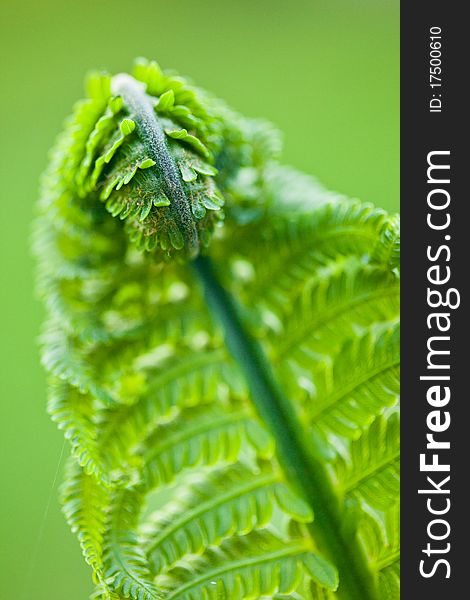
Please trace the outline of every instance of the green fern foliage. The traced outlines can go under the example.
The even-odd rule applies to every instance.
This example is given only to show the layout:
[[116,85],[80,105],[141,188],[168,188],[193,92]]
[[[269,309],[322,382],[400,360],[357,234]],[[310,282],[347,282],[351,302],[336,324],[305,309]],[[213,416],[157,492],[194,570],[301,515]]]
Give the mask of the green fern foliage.
[[162,70],[157,63],[139,59],[132,75],[93,74],[88,81],[86,99],[78,103],[58,140],[43,180],[34,242],[39,259],[39,289],[49,313],[42,337],[42,360],[50,376],[49,412],[70,444],[70,457],[62,493],[63,512],[92,570],[98,600],[161,600],[326,599],[397,600],[399,576],[398,495],[399,453],[399,220],[380,209],[327,192],[313,179],[279,164],[279,134],[270,124],[244,118],[184,78]]

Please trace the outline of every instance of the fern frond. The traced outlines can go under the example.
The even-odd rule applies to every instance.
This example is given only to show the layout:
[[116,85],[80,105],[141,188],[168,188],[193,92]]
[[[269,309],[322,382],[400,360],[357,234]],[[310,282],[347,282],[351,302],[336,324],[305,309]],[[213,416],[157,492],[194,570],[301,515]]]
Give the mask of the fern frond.
[[[326,438],[331,434],[353,439],[360,436],[362,432],[384,408],[396,405],[399,389],[399,359],[400,341],[398,324],[394,324],[368,330],[363,334],[348,340],[333,359],[322,361],[315,370],[315,392],[309,406],[310,423],[317,434]],[[302,366],[312,358],[308,356],[304,357]]]
[[98,434],[108,449],[108,465],[120,463],[124,460],[127,454],[163,423],[169,423],[171,418],[182,411],[185,416],[189,407],[191,415],[197,415],[199,404],[208,405],[216,401],[227,406],[227,410],[231,411],[227,401],[226,388],[220,386],[220,375],[228,374],[226,381],[230,381],[232,374],[221,359],[221,353],[216,352],[192,355],[190,360],[184,360],[149,379],[144,392],[134,403],[123,405],[115,409],[104,409],[98,413]]
[[106,511],[109,504],[109,495],[107,489],[99,485],[94,477],[85,473],[75,460],[71,459],[68,464],[66,480],[61,491],[61,497],[64,515],[73,533],[77,535],[85,560],[92,567],[95,576],[105,589],[107,589],[104,579],[103,550],[103,538],[105,530]]
[[337,480],[340,484],[345,494],[349,494],[376,510],[383,511],[396,504],[399,492],[399,463],[400,445],[398,413],[394,411],[387,418],[381,415],[376,418],[365,432],[357,439],[352,442],[346,457],[339,457],[335,468]]
[[212,472],[205,478],[189,487],[183,497],[178,498],[163,511],[157,511],[145,527],[146,551],[154,565],[153,572],[160,573],[188,554],[200,554],[207,546],[217,546],[222,540],[235,535],[245,535],[270,523],[276,508],[281,508],[289,517],[301,522],[308,522],[313,518],[308,506],[291,492],[280,479],[280,474],[273,471],[268,465],[255,470],[249,469],[240,463],[226,468],[220,468]]
[[279,593],[286,594],[293,592],[306,580],[311,580],[320,586],[330,590],[335,590],[337,586],[337,574],[330,564],[313,553],[303,540],[293,540],[287,543],[266,532],[259,532],[224,542],[218,550],[208,549],[203,557],[185,566],[176,568],[167,575],[157,578],[157,584],[165,590],[167,599],[183,600],[210,599],[220,597],[227,598],[254,599]]
[[43,181],[34,244],[40,258],[39,287],[49,314],[42,340],[43,362],[51,377],[49,411],[70,444],[72,457],[63,494],[65,514],[94,573],[95,597],[102,600],[297,599],[398,600],[398,496],[399,222],[382,210],[326,191],[315,180],[279,164],[280,136],[272,125],[242,117],[203,90],[151,61],[138,59],[133,76],[97,74],[89,79],[86,99],[78,104],[59,138]]
[[334,349],[334,344],[341,345],[360,328],[366,327],[373,321],[387,321],[395,318],[399,307],[399,282],[395,276],[381,269],[367,266],[355,258],[327,264],[324,268],[319,268],[314,276],[306,279],[296,294],[289,293],[289,304],[282,295],[278,302],[279,307],[282,311],[280,318],[281,323],[285,324],[282,329],[281,349],[276,352],[282,356],[290,356],[309,351],[321,353],[322,345],[330,352]]
[[57,380],[50,385],[48,411],[52,419],[64,433],[65,437],[71,445],[72,453],[75,459],[88,475],[93,475],[107,482],[108,476],[104,470],[96,437],[96,428],[93,422],[94,408],[93,398],[90,394],[82,393],[74,387],[65,382]]
[[399,575],[400,571],[400,541],[399,505],[397,501],[394,506],[382,514],[364,512],[359,527],[358,536],[365,548],[371,564],[371,568],[375,571],[378,583],[379,597],[388,600],[394,600],[399,597],[400,581]]
[[158,590],[152,580],[147,561],[135,533],[135,528],[143,496],[131,487],[114,491],[111,503],[109,519],[104,540],[105,549],[104,554],[104,566],[107,585],[126,598],[131,598],[135,600],[158,600],[164,597]]
[[244,410],[234,411],[220,409],[195,411],[194,409],[182,413],[166,425],[162,425],[153,432],[140,452],[143,456],[143,465],[142,476],[148,489],[173,481],[177,474],[190,467],[209,466],[219,463],[234,463],[241,456],[242,450],[246,453],[250,448],[263,458],[270,458],[274,450],[272,440],[263,427]]
[[[289,289],[299,281],[303,282],[306,276],[315,274],[318,267],[324,265],[328,259],[338,260],[341,256],[366,256],[374,246],[378,235],[387,220],[386,213],[369,205],[342,199],[333,202],[320,198],[319,205],[315,210],[315,218],[311,219],[311,213],[292,213],[288,204],[285,208],[281,201],[274,203],[264,218],[242,229],[239,235],[241,239],[237,246],[237,251],[253,265],[255,275],[252,279],[254,284],[250,290],[253,297],[272,295],[271,286]],[[255,236],[257,243],[257,252],[253,253],[252,241]]]
[[400,220],[399,215],[395,215],[388,220],[383,226],[380,236],[380,238],[372,254],[372,260],[389,266],[390,269],[400,269]]

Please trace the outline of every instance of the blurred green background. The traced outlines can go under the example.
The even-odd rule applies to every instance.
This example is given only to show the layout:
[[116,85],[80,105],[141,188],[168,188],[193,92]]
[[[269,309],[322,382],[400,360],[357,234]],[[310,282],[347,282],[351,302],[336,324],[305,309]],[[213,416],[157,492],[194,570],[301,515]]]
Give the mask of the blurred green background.
[[42,316],[41,306],[33,297],[34,265],[29,248],[30,229],[39,176],[46,163],[47,151],[74,101],[81,96],[83,75],[91,68],[101,67],[113,71],[128,69],[137,54],[157,59],[163,67],[173,67],[225,99],[237,109],[250,116],[262,116],[272,120],[285,132],[285,161],[317,176],[326,186],[395,211],[398,207],[399,169],[399,0],[277,0],[191,1],[129,0],[68,2],[63,0],[1,1],[0,38],[1,82],[0,109],[1,134],[0,163],[2,198],[0,204],[0,307],[1,329],[0,364],[0,454],[1,470],[0,503],[0,598],[20,600],[85,600],[91,588],[87,569],[61,515],[53,482],[62,448],[62,437],[45,413],[45,378],[38,362],[36,340]]

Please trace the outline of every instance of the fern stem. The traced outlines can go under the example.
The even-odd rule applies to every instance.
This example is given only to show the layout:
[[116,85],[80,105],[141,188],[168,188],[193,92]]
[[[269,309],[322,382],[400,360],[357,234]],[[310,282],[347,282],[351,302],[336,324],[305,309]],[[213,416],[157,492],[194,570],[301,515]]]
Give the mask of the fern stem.
[[302,433],[302,428],[275,378],[265,355],[260,345],[245,328],[234,300],[230,294],[222,287],[211,261],[208,257],[199,256],[191,263],[193,271],[202,285],[209,310],[223,328],[228,349],[246,379],[254,403],[262,420],[267,424],[276,441],[278,456],[291,482],[305,498],[314,511],[315,519],[310,528],[315,540],[336,565],[340,574],[340,585],[337,595],[345,600],[377,600],[374,582],[361,548],[354,538],[343,531],[338,498],[324,467],[313,455]]

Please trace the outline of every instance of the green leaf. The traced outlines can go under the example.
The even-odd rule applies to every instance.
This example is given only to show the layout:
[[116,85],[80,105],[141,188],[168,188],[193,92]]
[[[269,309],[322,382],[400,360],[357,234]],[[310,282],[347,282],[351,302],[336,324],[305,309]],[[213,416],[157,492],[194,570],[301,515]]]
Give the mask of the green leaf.
[[318,560],[300,539],[287,543],[266,532],[259,532],[247,536],[236,537],[222,544],[218,552],[209,548],[201,558],[193,561],[186,567],[178,567],[156,580],[165,591],[167,599],[190,600],[216,597],[253,599],[278,593],[287,594],[293,591],[306,580],[310,580],[327,589],[334,590],[337,585],[337,577],[333,568],[327,566],[326,561]]
[[85,560],[93,569],[100,581],[104,584],[103,561],[103,537],[105,529],[105,523],[106,511],[109,501],[107,490],[102,487],[92,475],[87,475],[77,464],[74,460],[69,460],[66,480],[61,491],[61,497],[64,515],[71,529],[78,537]]
[[[207,477],[191,485],[163,511],[159,510],[154,513],[145,527],[145,547],[153,566],[153,571],[159,573],[188,554],[200,554],[206,547],[219,545],[221,541],[234,535],[245,535],[270,523],[277,508],[281,508],[287,515],[300,522],[312,521],[312,514],[307,505],[289,491],[288,487],[280,481],[279,474],[273,473],[268,464],[252,469],[240,464],[214,470]],[[294,500],[289,505],[284,502],[288,499]]]
[[138,540],[133,532],[140,498],[132,489],[125,489],[115,493],[111,504],[109,521],[105,538],[106,545],[104,559],[105,576],[108,586],[126,598],[130,598],[134,600],[157,600],[164,597],[157,589],[152,580],[145,557],[139,547]]
[[175,97],[173,89],[169,89],[160,96],[157,106],[157,111],[165,112],[174,106]]
[[192,147],[205,158],[210,158],[210,152],[200,140],[196,137],[188,133],[186,129],[175,130],[167,129],[166,128],[165,132],[169,137],[176,140],[180,140],[188,144]]

